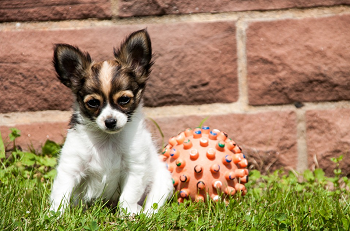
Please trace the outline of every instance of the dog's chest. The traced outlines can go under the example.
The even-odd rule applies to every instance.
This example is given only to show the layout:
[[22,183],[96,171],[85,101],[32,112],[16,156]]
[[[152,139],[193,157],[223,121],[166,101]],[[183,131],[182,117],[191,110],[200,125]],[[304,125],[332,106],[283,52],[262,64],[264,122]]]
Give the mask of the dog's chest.
[[92,153],[90,161],[88,162],[88,166],[89,172],[93,172],[98,175],[107,175],[116,174],[124,169],[123,160],[123,153],[122,148],[117,145],[111,142],[107,142],[99,145],[95,145],[92,149]]
[[87,164],[86,174],[87,174],[86,180],[90,189],[94,189],[95,193],[93,193],[92,197],[96,197],[100,196],[103,190],[104,197],[110,198],[114,192],[121,184],[123,180],[126,169],[123,159],[123,152],[122,148],[114,143],[110,142],[102,142],[94,145],[91,149],[91,157]]

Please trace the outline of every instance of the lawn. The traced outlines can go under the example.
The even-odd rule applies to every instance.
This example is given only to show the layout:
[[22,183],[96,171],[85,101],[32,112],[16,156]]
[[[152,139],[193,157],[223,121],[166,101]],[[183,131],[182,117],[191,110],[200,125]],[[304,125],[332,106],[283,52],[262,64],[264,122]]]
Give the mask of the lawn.
[[91,206],[87,208],[83,205],[70,208],[61,216],[49,211],[49,197],[52,180],[55,174],[54,167],[56,163],[60,145],[47,141],[40,153],[30,152],[22,152],[15,144],[16,139],[19,135],[19,130],[13,129],[10,137],[13,147],[6,152],[0,135],[0,156],[2,165],[0,169],[0,230],[336,230],[349,230],[350,225],[349,190],[350,181],[344,177],[338,167],[341,157],[332,159],[335,167],[335,177],[326,177],[321,169],[317,169],[313,172],[308,170],[303,173],[276,171],[267,175],[262,175],[256,169],[250,172],[249,181],[246,185],[248,192],[245,196],[237,195],[230,199],[229,203],[212,201],[196,203],[188,201],[181,204],[177,203],[176,195],[155,215],[148,217],[142,214],[131,217],[120,215],[117,209],[104,206],[102,201],[97,201]]

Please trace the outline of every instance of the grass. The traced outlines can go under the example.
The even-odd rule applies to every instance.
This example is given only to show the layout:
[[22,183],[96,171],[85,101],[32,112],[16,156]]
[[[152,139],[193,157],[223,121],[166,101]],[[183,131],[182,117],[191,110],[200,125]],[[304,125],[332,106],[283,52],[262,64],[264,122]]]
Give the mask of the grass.
[[333,159],[335,163],[335,177],[331,178],[324,176],[322,169],[317,169],[313,172],[307,171],[300,175],[291,172],[287,174],[282,171],[276,171],[268,175],[261,175],[259,171],[253,170],[250,174],[250,181],[246,185],[248,192],[244,197],[238,195],[230,199],[229,203],[208,201],[204,203],[194,203],[190,201],[181,204],[177,203],[176,196],[171,200],[155,215],[148,217],[142,214],[131,217],[120,215],[117,210],[104,206],[101,200],[96,201],[94,205],[87,208],[83,205],[67,209],[62,216],[49,211],[49,197],[53,174],[53,168],[52,163],[56,163],[57,153],[60,146],[51,142],[46,143],[41,153],[24,153],[15,148],[7,152],[2,148],[0,135],[0,153],[2,166],[0,170],[0,230],[349,230],[350,220],[349,180],[341,176],[341,172],[338,168],[341,158]]

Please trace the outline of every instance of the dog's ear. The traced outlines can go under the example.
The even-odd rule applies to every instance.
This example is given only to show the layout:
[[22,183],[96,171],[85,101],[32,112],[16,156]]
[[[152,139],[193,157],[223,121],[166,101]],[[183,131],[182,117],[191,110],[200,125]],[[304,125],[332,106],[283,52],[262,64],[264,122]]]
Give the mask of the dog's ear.
[[153,63],[151,60],[152,58],[152,52],[151,41],[148,33],[146,29],[134,32],[126,38],[126,40],[120,46],[119,50],[114,49],[114,55],[118,62],[123,66],[129,69],[135,74],[136,80],[139,84],[144,84],[148,78],[151,70],[150,70]]
[[83,84],[85,78],[88,73],[89,68],[92,61],[90,55],[81,51],[76,47],[66,44],[56,44],[54,48],[54,54],[53,63],[56,71],[61,82],[68,87],[72,89],[73,92],[76,92]]

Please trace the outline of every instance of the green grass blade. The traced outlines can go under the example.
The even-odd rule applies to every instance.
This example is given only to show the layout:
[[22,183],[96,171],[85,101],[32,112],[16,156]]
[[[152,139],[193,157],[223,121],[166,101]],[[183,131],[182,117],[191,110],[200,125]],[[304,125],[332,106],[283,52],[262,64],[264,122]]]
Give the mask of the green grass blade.
[[152,121],[154,123],[158,130],[162,138],[162,142],[161,147],[164,147],[164,135],[159,125],[155,120],[150,117],[147,118]]
[[203,125],[210,117],[208,117],[210,116],[206,117],[200,122],[199,127],[200,129]]
[[0,134],[0,158],[5,158],[5,148],[3,140],[1,135],[1,131]]

